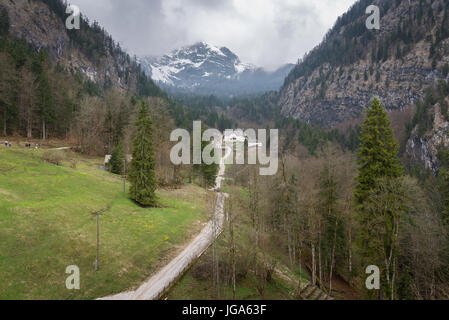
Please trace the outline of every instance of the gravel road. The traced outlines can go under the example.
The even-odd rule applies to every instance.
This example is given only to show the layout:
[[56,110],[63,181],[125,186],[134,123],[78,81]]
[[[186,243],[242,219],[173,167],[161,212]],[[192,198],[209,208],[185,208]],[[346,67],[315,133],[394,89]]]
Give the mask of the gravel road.
[[231,149],[227,146],[225,156],[221,159],[219,172],[216,180],[216,184],[213,190],[218,192],[214,215],[211,221],[205,226],[201,232],[180,254],[143,284],[137,290],[122,293],[115,295],[99,299],[100,300],[155,300],[161,297],[168,288],[184,273],[186,269],[204,253],[215,240],[222,231],[224,219],[224,206],[226,194],[220,192],[221,184],[223,180],[226,168],[224,162],[227,157],[233,153]]

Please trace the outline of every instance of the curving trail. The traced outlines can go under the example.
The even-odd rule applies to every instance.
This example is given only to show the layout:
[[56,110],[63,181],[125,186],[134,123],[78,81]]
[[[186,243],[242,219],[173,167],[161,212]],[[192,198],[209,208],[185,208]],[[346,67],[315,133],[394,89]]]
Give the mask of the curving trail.
[[220,192],[221,184],[224,178],[225,170],[225,159],[230,156],[232,152],[231,148],[227,147],[225,156],[221,158],[219,172],[216,179],[216,184],[213,190],[218,192],[216,204],[214,212],[214,216],[203,229],[199,235],[176,257],[168,264],[140,286],[137,290],[126,292],[111,296],[99,299],[100,300],[155,300],[160,298],[173,284],[179,277],[183,275],[187,268],[203,254],[222,232],[224,219],[224,205],[227,195]]

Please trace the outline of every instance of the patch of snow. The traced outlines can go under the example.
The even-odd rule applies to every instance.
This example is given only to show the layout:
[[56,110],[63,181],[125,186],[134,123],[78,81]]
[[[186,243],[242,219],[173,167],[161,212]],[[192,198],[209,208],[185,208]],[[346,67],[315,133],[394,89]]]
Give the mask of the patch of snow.
[[207,48],[211,51],[221,56],[227,57],[226,56],[218,47],[210,45],[206,43],[204,43]]
[[166,83],[165,84],[173,85],[172,77],[173,79],[174,77],[173,75],[178,73],[182,70],[171,66],[163,65],[159,66],[151,66],[152,72],[151,78],[155,81],[158,82]]
[[248,63],[243,63],[239,61],[237,61],[234,66],[237,73],[242,73],[248,70],[253,70],[255,67],[252,65]]
[[90,70],[90,68],[86,68],[88,69],[82,69],[82,72],[88,77],[90,81],[95,82],[95,77],[96,79],[97,72],[95,71]]
[[205,61],[200,61],[202,62],[195,63],[191,63],[193,67],[198,68],[202,66]]

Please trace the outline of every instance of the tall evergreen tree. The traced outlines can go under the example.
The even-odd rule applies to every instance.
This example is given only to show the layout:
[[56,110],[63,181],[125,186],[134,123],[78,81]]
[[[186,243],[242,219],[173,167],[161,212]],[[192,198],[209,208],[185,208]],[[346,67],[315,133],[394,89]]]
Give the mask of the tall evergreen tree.
[[[215,163],[209,164],[202,162],[200,166],[201,173],[204,179],[205,188],[206,187],[213,187],[215,184],[219,169],[219,165]],[[203,153],[205,147],[209,145],[209,142],[205,141],[202,141],[202,151]],[[212,151],[212,154],[215,158],[215,151],[216,150]]]
[[398,155],[399,147],[397,142],[394,138],[387,112],[377,99],[374,99],[367,113],[367,117],[361,128],[360,139],[359,165],[359,174],[357,180],[358,183],[355,192],[356,203],[359,205],[363,204],[371,190],[375,189],[377,180],[381,178],[398,178],[402,176],[403,172],[403,168],[399,161]]
[[137,134],[133,142],[133,150],[129,173],[129,178],[131,183],[130,192],[130,198],[143,206],[155,207],[157,203],[157,198],[155,193],[156,187],[155,166],[153,140],[153,126],[148,106],[143,100],[138,113],[138,119],[136,123],[137,130]]
[[[355,193],[356,208],[360,224],[359,233],[359,243],[363,266],[376,265],[381,269],[382,288],[380,297],[394,298],[394,283],[396,272],[396,258],[398,254],[398,248],[399,223],[401,214],[404,210],[402,195],[398,191],[402,185],[400,181],[403,174],[403,169],[397,156],[398,152],[398,144],[394,139],[390,121],[384,108],[377,99],[374,99],[370,108],[367,113],[367,117],[361,129],[359,160],[359,171]],[[375,298],[375,293],[371,290],[368,294],[371,298]]]

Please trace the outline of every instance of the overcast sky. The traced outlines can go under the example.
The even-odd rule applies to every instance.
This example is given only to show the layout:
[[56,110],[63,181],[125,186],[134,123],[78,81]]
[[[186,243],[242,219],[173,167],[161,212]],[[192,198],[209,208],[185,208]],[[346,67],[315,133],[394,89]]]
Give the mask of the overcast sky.
[[357,0],[125,0],[73,0],[69,2],[78,6],[83,14],[91,21],[96,20],[131,54],[141,55],[162,55],[174,49],[201,41],[205,41],[216,46],[225,46],[237,54],[243,62],[247,62],[270,69],[272,69],[289,62],[293,63],[320,42],[328,29],[332,27],[338,16],[344,13]]

